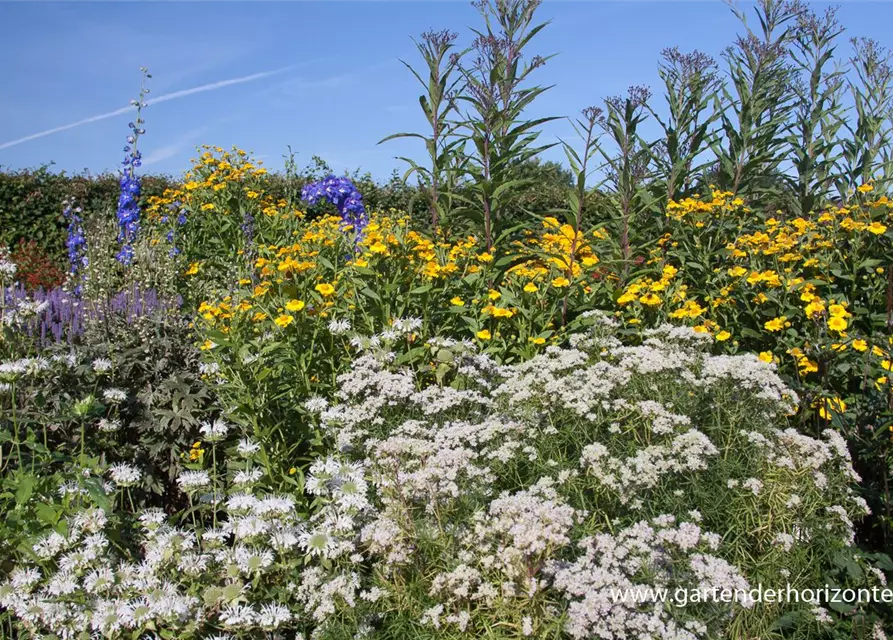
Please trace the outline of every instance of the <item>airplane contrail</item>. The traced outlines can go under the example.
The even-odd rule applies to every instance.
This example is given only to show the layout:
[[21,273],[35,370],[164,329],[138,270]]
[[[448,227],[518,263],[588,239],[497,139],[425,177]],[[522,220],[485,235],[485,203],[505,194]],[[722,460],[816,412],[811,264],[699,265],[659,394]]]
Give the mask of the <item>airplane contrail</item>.
[[[214,90],[228,86],[248,82],[284,72],[294,67],[289,66],[274,70],[257,73],[246,76],[220,81],[166,94],[147,100],[145,104],[150,105],[176,99],[195,94]],[[127,106],[119,109],[80,120],[76,122],[53,128],[0,144],[0,150],[87,124],[121,115],[133,111],[134,106]]]

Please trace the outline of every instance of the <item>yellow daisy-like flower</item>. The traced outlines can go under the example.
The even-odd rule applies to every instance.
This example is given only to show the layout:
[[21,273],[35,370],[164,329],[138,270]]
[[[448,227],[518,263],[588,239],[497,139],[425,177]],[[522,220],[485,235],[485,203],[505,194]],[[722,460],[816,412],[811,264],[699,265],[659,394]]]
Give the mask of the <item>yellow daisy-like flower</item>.
[[864,352],[868,350],[868,345],[866,341],[861,339],[857,339],[853,341],[852,345],[855,350],[860,352]]
[[887,229],[886,225],[876,221],[870,224],[867,228],[868,231],[875,235],[879,235],[885,233]]
[[217,346],[214,342],[208,339],[201,345],[200,350],[201,350],[205,351],[210,350]]
[[377,242],[373,243],[369,248],[370,252],[378,254],[382,254],[387,252],[387,246],[378,240]]
[[465,305],[465,304],[464,300],[460,297],[456,296],[451,299],[450,302],[452,305],[461,307]]
[[639,302],[644,305],[649,306],[657,306],[661,304],[662,300],[659,296],[654,293],[650,292],[639,298]]
[[840,398],[824,398],[819,406],[819,414],[824,419],[829,420],[836,414],[844,413],[846,411],[847,407],[846,403]]
[[325,297],[330,296],[334,294],[335,290],[334,286],[328,283],[320,283],[315,286],[315,290]]
[[773,355],[772,353],[768,351],[764,351],[759,354],[759,359],[764,362],[769,363],[773,362]]
[[200,267],[200,262],[192,262],[184,273],[184,275],[189,276],[194,275],[199,273]]
[[832,316],[844,318],[851,315],[842,304],[831,304],[828,309],[829,312]]
[[546,342],[545,338],[541,337],[531,337],[527,340],[532,343],[536,345],[541,345],[545,343]]
[[492,336],[491,335],[490,331],[486,329],[480,331],[478,331],[476,335],[478,339],[483,340],[490,340]]
[[501,293],[497,291],[493,290],[490,290],[488,294],[489,299],[493,300],[497,300],[501,297]]
[[873,191],[873,186],[870,184],[864,184],[860,186],[856,189],[861,193],[867,193]]
[[715,337],[715,340],[721,342],[728,340],[731,336],[731,335],[728,331],[722,330],[724,331],[720,331]]
[[811,317],[822,313],[825,311],[825,307],[822,301],[816,298],[811,301],[804,309],[806,315]]
[[538,291],[538,287],[532,282],[529,282],[524,286],[523,290],[528,293],[533,293]]
[[845,331],[847,327],[847,321],[843,317],[839,316],[832,316],[828,321],[828,328],[839,333]]
[[284,328],[290,325],[294,320],[293,316],[287,314],[283,314],[278,316],[274,321],[277,326]]
[[489,253],[484,253],[480,254],[477,258],[477,260],[484,263],[488,263],[493,261],[493,256]]
[[285,304],[285,308],[289,311],[295,312],[300,311],[305,307],[305,302],[301,300],[294,299]]
[[566,277],[560,276],[552,280],[552,286],[557,288],[561,288],[569,286],[570,282]]

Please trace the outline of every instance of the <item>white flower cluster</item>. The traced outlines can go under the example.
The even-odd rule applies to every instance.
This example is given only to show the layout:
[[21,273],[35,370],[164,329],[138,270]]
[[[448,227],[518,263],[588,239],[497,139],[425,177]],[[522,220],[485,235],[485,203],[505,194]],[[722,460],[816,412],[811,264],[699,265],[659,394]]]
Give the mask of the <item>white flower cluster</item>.
[[[731,623],[741,637],[756,637],[784,612],[752,602],[704,602],[688,607],[618,600],[616,591],[676,588],[705,593],[719,589],[748,590],[750,580],[770,574],[801,580],[817,574],[816,558],[849,544],[854,520],[863,510],[850,485],[856,480],[844,442],[831,431],[818,440],[783,427],[783,416],[796,399],[768,366],[751,357],[717,358],[705,352],[705,339],[690,330],[667,328],[652,331],[641,346],[625,347],[609,336],[611,321],[593,315],[594,333],[573,338],[570,349],[550,348],[529,362],[504,367],[474,353],[473,345],[438,339],[426,344],[449,371],[429,386],[380,348],[362,349],[351,371],[341,375],[335,400],[312,398],[305,403],[339,450],[310,464],[303,487],[313,500],[310,516],[300,518],[293,496],[259,494],[264,479],[251,461],[261,445],[245,439],[236,446],[241,458],[229,496],[214,506],[216,522],[194,529],[172,526],[160,510],[143,513],[144,543],[139,559],[118,564],[101,532],[105,519],[93,511],[65,535],[53,534],[34,547],[41,566],[21,566],[0,589],[0,602],[29,633],[74,637],[86,628],[97,634],[163,629],[176,637],[210,638],[221,632],[247,637],[310,631],[313,638],[331,625],[346,625],[339,637],[363,637],[371,623],[386,625],[390,615],[410,616],[433,634],[483,636],[496,627],[507,637],[656,638],[687,640],[727,637]],[[219,490],[207,470],[184,471],[177,483],[191,498]],[[139,481],[139,470],[119,464],[109,474],[118,485]],[[205,438],[226,435],[225,423],[205,425]],[[404,333],[416,330],[412,319],[395,322],[390,331]]]
[[17,265],[11,258],[9,251],[4,247],[0,246],[0,284],[5,280],[12,280],[17,271]]
[[[696,523],[678,522],[672,515],[662,515],[650,521],[640,521],[614,534],[599,534],[581,541],[582,555],[573,562],[551,561],[545,570],[552,578],[554,588],[570,599],[566,632],[573,638],[600,638],[611,640],[634,637],[688,640],[705,637],[708,627],[706,623],[690,620],[683,622],[674,619],[672,611],[659,602],[637,599],[636,594],[644,595],[680,585],[706,593],[716,589],[748,589],[748,584],[737,569],[714,554],[719,542],[718,536],[705,534]],[[623,592],[625,600],[617,596]]]
[[[642,345],[628,348],[604,333],[611,323],[599,321],[593,334],[573,338],[571,348],[550,347],[530,361],[502,368],[451,341],[430,340],[430,347],[452,351],[438,360],[462,371],[452,384],[421,386],[412,370],[393,366],[393,359],[367,350],[339,380],[338,403],[309,402],[343,453],[363,466],[372,496],[360,508],[359,552],[367,554],[379,586],[392,593],[410,583],[424,588],[417,596],[418,622],[431,628],[476,634],[498,622],[516,629],[519,635],[556,634],[558,619],[569,636],[611,638],[648,637],[689,639],[722,636],[738,605],[718,603],[674,611],[659,604],[617,604],[610,589],[674,586],[703,591],[748,588],[747,574],[763,571],[752,562],[737,565],[730,559],[758,558],[771,548],[780,573],[803,575],[802,555],[785,553],[797,545],[848,545],[853,517],[863,510],[849,484],[856,479],[843,441],[828,432],[821,441],[778,426],[797,401],[770,366],[750,356],[711,356],[705,348],[710,339],[683,327],[660,328],[649,333]],[[339,460],[328,460],[307,488],[336,501]],[[753,532],[734,519],[743,511],[773,525]],[[824,481],[810,489],[801,483],[807,473]],[[581,555],[572,542],[584,538]],[[338,584],[353,584],[345,573]]]

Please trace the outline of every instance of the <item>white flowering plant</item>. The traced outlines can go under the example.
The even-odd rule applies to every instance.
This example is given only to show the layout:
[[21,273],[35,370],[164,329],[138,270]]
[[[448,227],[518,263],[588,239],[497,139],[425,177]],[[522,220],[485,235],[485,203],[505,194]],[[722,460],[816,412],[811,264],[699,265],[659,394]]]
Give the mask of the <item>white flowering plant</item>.
[[[11,628],[27,635],[193,638],[524,638],[815,638],[840,636],[850,623],[825,602],[780,604],[753,601],[751,588],[822,587],[844,557],[850,584],[883,586],[887,577],[852,547],[854,521],[866,511],[853,489],[857,479],[841,436],[829,430],[813,438],[787,428],[786,416],[798,401],[768,365],[751,356],[711,356],[706,348],[709,338],[686,329],[663,327],[650,333],[642,346],[621,346],[605,318],[591,315],[592,333],[575,335],[569,348],[552,347],[526,363],[503,367],[467,343],[431,338],[425,347],[439,367],[416,370],[400,364],[381,337],[355,341],[360,351],[352,369],[339,377],[336,399],[312,398],[306,403],[335,452],[311,463],[303,489],[312,498],[310,514],[301,513],[303,495],[271,493],[260,446],[244,438],[233,449],[227,475],[196,467],[177,479],[193,507],[170,517],[155,509],[141,513],[139,544],[128,553],[108,542],[103,511],[88,507],[68,519],[65,527],[33,544],[33,560],[17,567],[0,590]],[[884,618],[864,606],[847,613],[880,639]],[[689,593],[687,606],[647,598],[663,590]],[[724,590],[738,594],[737,602],[713,601],[706,595]],[[208,423],[206,438],[227,438],[223,424]]]

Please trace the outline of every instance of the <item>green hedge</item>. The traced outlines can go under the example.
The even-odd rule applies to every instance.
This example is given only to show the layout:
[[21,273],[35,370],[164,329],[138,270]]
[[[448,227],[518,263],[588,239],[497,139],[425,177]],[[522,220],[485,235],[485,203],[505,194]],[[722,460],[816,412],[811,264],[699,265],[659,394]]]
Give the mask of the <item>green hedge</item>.
[[[97,175],[56,173],[44,166],[37,169],[0,172],[0,246],[12,246],[21,239],[34,240],[49,257],[61,265],[65,260],[66,222],[62,213],[64,200],[72,196],[89,215],[112,215],[116,207],[119,190],[118,176],[110,173]],[[535,178],[536,188],[529,191],[516,205],[516,211],[509,212],[512,218],[524,216],[532,210],[544,215],[561,206],[571,179],[570,175],[556,163],[533,161],[518,169],[520,176]],[[367,206],[374,210],[396,209],[411,212],[422,219],[427,219],[425,199],[416,187],[405,184],[395,173],[388,181],[377,182],[368,174],[354,173],[351,177],[364,197]],[[275,198],[297,199],[303,186],[329,172],[329,168],[321,160],[315,168],[306,168],[298,176],[272,172],[264,177],[264,190]],[[180,180],[168,175],[144,175],[142,179],[144,197],[162,194],[165,189],[179,186]],[[593,214],[596,207],[587,207]]]
[[[9,246],[16,244],[20,239],[35,240],[52,259],[63,261],[65,254],[66,224],[63,214],[62,201],[69,197],[75,197],[81,207],[90,212],[112,212],[115,208],[119,191],[118,178],[110,173],[96,176],[53,173],[46,166],[35,170],[24,170],[12,172],[0,172],[0,245]],[[175,184],[174,179],[167,176],[145,176],[142,189],[146,195],[159,195],[167,188]]]

